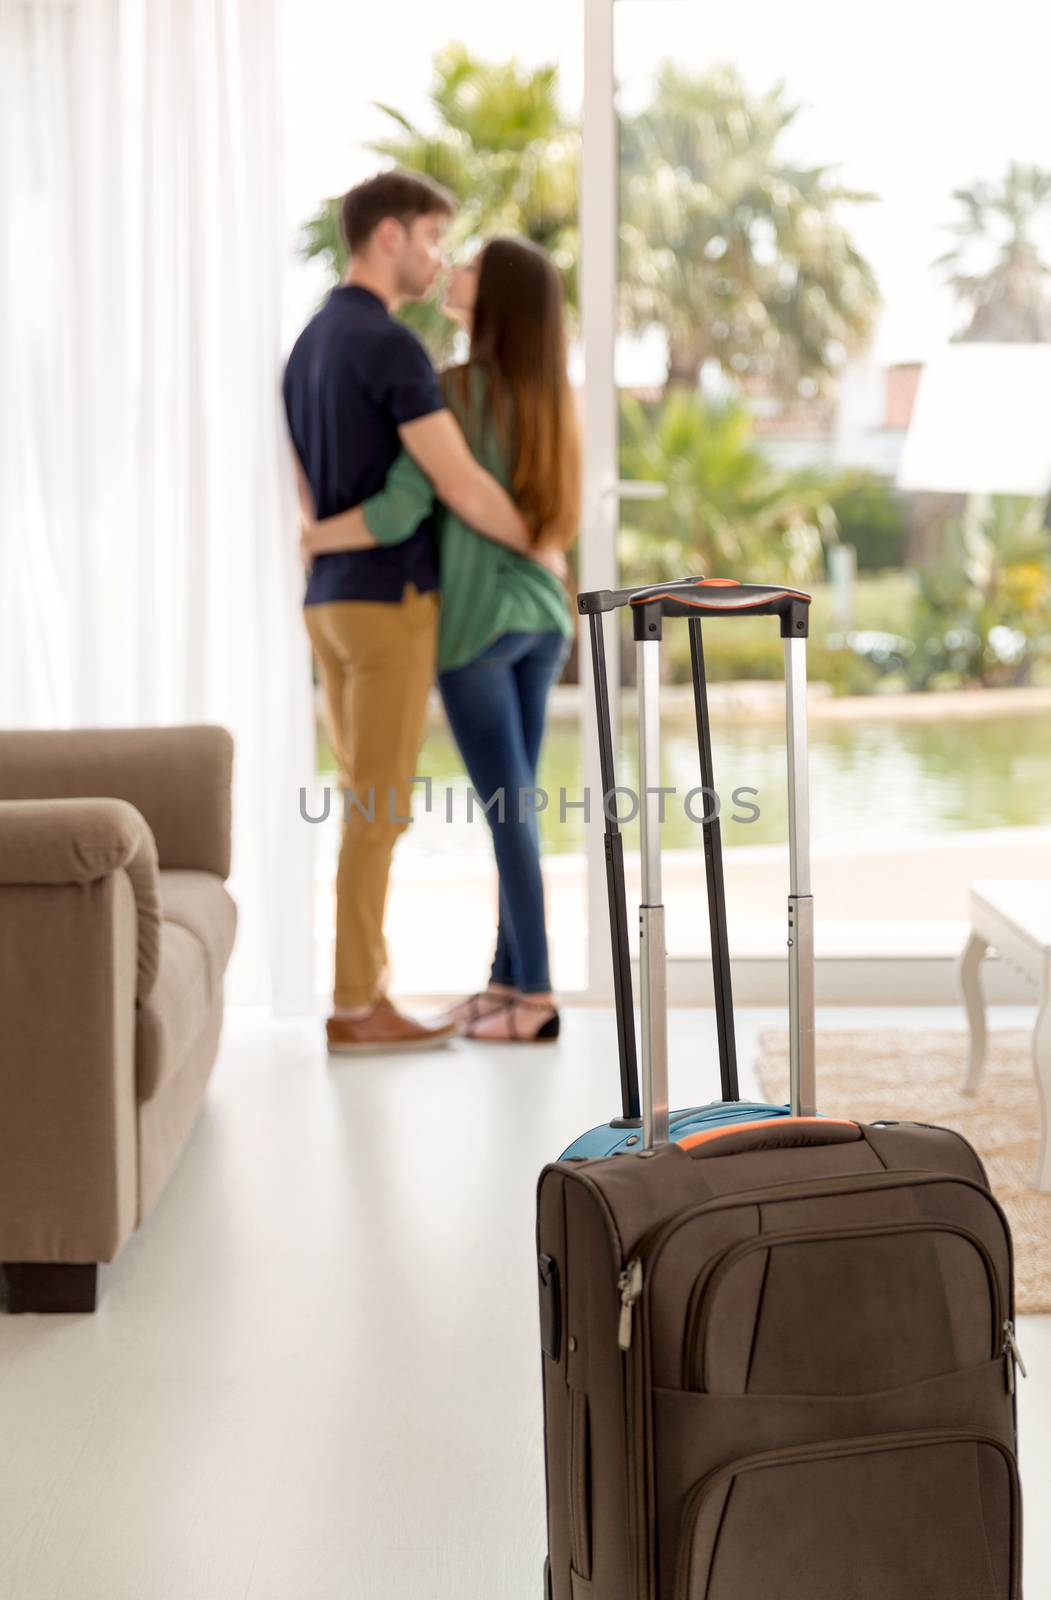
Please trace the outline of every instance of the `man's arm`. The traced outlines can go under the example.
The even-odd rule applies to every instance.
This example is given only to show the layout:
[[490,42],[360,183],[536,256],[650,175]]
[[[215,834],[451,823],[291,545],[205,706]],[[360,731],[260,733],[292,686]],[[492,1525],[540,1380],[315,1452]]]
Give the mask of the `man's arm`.
[[458,423],[446,407],[430,360],[420,340],[406,327],[393,323],[382,353],[384,380],[380,397],[396,425],[403,446],[446,506],[473,529],[519,554],[551,567],[553,556],[533,549],[531,531],[500,484],[474,459]]
[[379,352],[382,374],[378,396],[396,426],[403,446],[425,475],[440,500],[467,525],[522,555],[530,554],[531,532],[502,487],[475,461],[457,421],[447,408],[431,361],[419,337],[404,326],[393,322]]
[[441,410],[401,425],[398,431],[404,446],[430,481],[438,498],[466,523],[481,533],[523,555],[533,554],[529,528],[506,492],[472,455],[459,425],[449,410]]

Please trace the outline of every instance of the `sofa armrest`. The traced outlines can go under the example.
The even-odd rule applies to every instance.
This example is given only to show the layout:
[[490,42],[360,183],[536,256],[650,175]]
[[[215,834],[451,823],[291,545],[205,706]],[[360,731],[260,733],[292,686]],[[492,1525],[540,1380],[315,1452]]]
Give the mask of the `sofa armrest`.
[[206,724],[169,727],[0,731],[0,800],[30,800],[101,796],[125,800],[142,814],[155,838],[160,867],[206,870],[227,879],[230,868],[231,808],[233,741],[226,729]]
[[159,964],[161,914],[159,896],[157,852],[153,836],[142,815],[126,801],[115,799],[76,798],[0,802],[0,893],[10,885],[86,885],[123,870],[131,881],[137,917],[137,1000],[145,1000],[154,986]]
[[0,1261],[7,1263],[94,1263],[112,1260],[136,1225],[139,1208],[138,1106],[136,1084],[136,960],[140,919],[129,874],[123,867],[88,881],[0,884],[0,1237]]

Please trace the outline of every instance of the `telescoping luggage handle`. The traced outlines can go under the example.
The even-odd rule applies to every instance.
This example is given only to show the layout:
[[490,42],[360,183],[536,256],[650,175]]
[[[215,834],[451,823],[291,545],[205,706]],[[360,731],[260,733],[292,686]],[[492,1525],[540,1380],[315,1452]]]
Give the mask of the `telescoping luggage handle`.
[[[815,1114],[814,1039],[813,916],[810,874],[806,715],[806,645],[810,597],[799,590],[693,577],[644,589],[582,593],[578,597],[579,610],[589,617],[598,719],[601,772],[604,796],[615,791],[602,613],[625,606],[632,607],[637,654],[640,733],[640,808],[642,875],[640,915],[643,1063],[641,1109],[645,1147],[668,1140],[666,949],[661,884],[659,791],[650,787],[649,773],[659,771],[659,653],[665,617],[688,617],[703,784],[713,788],[701,630],[702,616],[778,615],[785,647],[790,877],[788,915],[791,1105],[794,1116]],[[622,844],[615,807],[605,804],[606,855],[624,1115],[626,1122],[639,1119],[640,1102],[633,1018]],[[706,823],[704,837],[723,1098],[738,1099],[718,818]]]

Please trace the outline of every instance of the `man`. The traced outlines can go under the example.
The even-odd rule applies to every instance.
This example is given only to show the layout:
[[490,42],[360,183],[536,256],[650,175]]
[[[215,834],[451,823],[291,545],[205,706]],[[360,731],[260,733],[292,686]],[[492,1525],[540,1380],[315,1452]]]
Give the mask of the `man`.
[[[529,547],[528,529],[503,488],[477,464],[444,400],[428,355],[418,337],[391,314],[400,304],[427,296],[442,266],[442,238],[455,204],[447,191],[417,175],[391,170],[356,186],[342,200],[341,221],[350,261],[344,280],[306,327],[292,350],[284,375],[284,397],[303,501],[320,519],[357,506],[379,491],[403,444],[431,480],[439,499],[482,532],[522,551]],[[344,800],[344,821],[336,884],[337,924],[333,1011],[326,1025],[330,1051],[349,1052],[419,1048],[446,1042],[455,1026],[430,1026],[399,1011],[385,995],[387,956],[383,925],[392,849],[411,812],[411,780],[422,741],[437,644],[438,564],[432,516],[399,543],[318,555],[311,564],[304,615],[319,668]]]

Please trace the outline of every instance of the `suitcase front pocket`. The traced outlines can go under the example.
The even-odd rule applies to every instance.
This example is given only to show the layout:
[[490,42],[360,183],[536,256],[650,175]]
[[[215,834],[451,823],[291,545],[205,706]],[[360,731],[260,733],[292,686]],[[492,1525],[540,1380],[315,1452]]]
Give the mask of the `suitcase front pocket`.
[[845,1396],[896,1388],[977,1366],[1002,1352],[1005,1293],[988,1247],[977,1235],[953,1223],[911,1221],[859,1227],[772,1233],[744,1241],[724,1251],[691,1296],[684,1347],[683,1387],[708,1393]]
[[1020,1556],[1019,1488],[1014,1457],[996,1438],[957,1430],[866,1438],[746,1457],[702,1480],[689,1494],[683,1516],[675,1590],[675,1600],[871,1600],[1018,1600]]

